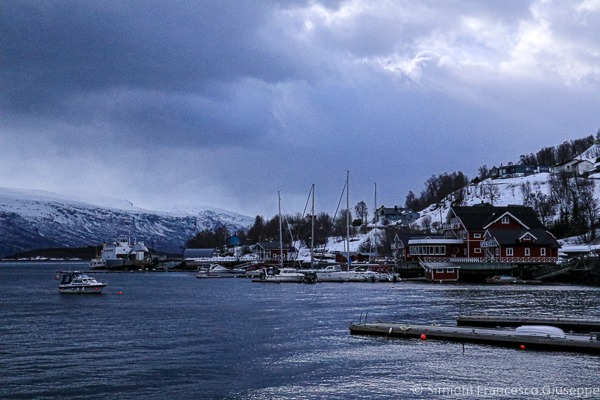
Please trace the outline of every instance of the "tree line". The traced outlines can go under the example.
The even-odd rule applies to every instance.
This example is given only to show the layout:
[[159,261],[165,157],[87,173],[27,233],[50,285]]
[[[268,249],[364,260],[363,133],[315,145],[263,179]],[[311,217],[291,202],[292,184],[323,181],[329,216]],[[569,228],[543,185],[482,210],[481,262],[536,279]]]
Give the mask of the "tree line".
[[452,196],[453,203],[460,204],[463,200],[461,189],[468,185],[469,181],[466,175],[462,171],[450,173],[444,173],[437,176],[433,175],[426,181],[425,188],[418,197],[411,191],[407,194],[405,204],[406,208],[417,211],[422,210],[432,204],[437,204],[449,196]]
[[[283,215],[281,221],[282,231],[281,235],[285,244],[294,241],[299,241],[306,246],[310,246],[313,242],[315,247],[324,246],[327,242],[329,237],[334,236],[345,237],[347,230],[347,220],[352,221],[349,228],[351,236],[365,223],[368,213],[366,203],[360,202],[355,206],[355,211],[358,218],[353,219],[351,210],[343,209],[333,217],[325,212],[314,215],[314,229],[313,225],[313,217],[309,215],[303,215],[299,213],[291,215]],[[235,234],[241,246],[249,246],[261,242],[280,242],[280,215],[267,220],[263,216],[257,215],[252,226],[247,230],[239,230],[233,234],[223,225],[213,230],[207,229],[196,233],[186,244],[187,248],[223,248],[229,245],[231,237]],[[314,240],[312,239],[314,231]]]
[[[527,165],[550,166],[568,161],[579,155],[592,146],[594,142],[594,136],[591,135],[584,138],[568,141],[566,141],[559,145],[554,147],[547,147],[543,148],[533,155],[533,153],[521,155],[518,164],[523,165]],[[597,135],[600,136],[600,130]]]

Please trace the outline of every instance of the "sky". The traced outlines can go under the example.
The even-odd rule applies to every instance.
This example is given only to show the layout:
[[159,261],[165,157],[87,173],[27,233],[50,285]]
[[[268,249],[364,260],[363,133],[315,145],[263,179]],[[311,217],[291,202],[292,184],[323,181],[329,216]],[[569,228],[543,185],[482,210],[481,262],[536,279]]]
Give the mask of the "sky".
[[598,133],[600,122],[600,0],[411,1],[393,0],[263,0],[26,1],[6,0],[0,1],[0,186],[67,192],[85,192],[129,200],[136,206],[154,210],[206,206],[270,218],[278,213],[278,191],[284,214],[304,213],[312,183],[315,187],[315,211],[335,214],[349,173],[350,207],[363,200],[371,213],[376,206],[403,206],[409,190],[419,195],[430,176],[461,171],[472,179],[481,167],[519,161],[519,156]]

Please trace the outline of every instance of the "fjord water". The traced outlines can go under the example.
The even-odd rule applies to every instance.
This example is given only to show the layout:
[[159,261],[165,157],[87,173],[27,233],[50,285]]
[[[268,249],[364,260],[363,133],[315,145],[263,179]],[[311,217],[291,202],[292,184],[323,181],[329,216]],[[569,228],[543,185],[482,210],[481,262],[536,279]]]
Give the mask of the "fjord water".
[[348,325],[368,313],[367,320],[453,324],[460,311],[543,316],[600,317],[600,289],[569,286],[522,286],[442,285],[417,283],[257,284],[245,279],[197,279],[193,273],[92,273],[109,284],[103,295],[60,295],[52,275],[61,268],[84,269],[85,265],[40,263],[0,263],[0,398],[28,399],[33,398],[255,399],[492,398],[598,398],[600,356],[561,352],[528,351],[484,345],[460,344],[442,341],[351,336]]

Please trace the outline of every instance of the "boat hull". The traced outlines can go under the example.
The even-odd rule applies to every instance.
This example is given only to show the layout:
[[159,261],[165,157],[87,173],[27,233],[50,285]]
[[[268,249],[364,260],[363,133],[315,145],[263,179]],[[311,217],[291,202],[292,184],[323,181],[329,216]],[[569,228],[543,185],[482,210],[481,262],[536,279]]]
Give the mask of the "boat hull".
[[224,278],[235,278],[244,277],[246,276],[242,273],[197,273],[195,278],[202,279]]
[[366,282],[370,281],[371,276],[365,274],[350,272],[316,272],[318,282]]
[[303,283],[305,278],[303,274],[300,275],[296,276],[269,276],[265,278],[265,280],[274,282],[279,283]]
[[59,285],[59,292],[65,294],[102,294],[103,289],[106,287],[106,284],[99,284],[95,285]]

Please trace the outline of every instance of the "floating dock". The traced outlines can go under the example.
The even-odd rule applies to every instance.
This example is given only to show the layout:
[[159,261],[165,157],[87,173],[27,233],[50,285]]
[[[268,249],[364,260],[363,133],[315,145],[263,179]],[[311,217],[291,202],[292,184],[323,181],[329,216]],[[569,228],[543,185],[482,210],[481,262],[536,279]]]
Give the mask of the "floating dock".
[[583,333],[592,332],[600,332],[600,320],[594,319],[565,318],[553,317],[544,318],[540,317],[536,318],[513,316],[472,315],[464,315],[458,317],[456,321],[458,326],[491,327],[515,327],[523,325],[551,325],[562,329],[566,331]]
[[522,335],[517,335],[514,329],[498,329],[463,327],[419,325],[395,323],[360,323],[350,325],[350,333],[356,335],[373,335],[403,338],[421,338],[421,340],[437,339],[451,341],[498,345],[507,347],[543,350],[581,352],[600,354],[600,340],[597,333],[592,333],[585,335],[572,335],[568,334],[563,338]]

